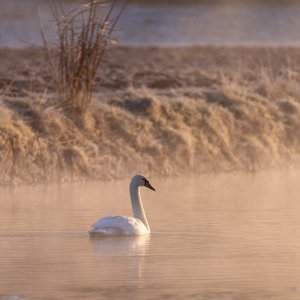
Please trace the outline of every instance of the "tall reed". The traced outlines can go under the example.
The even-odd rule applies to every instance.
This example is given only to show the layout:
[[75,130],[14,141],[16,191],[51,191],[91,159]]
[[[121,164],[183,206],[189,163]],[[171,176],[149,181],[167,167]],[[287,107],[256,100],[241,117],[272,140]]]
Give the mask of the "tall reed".
[[54,79],[61,97],[67,107],[70,107],[79,113],[83,113],[87,111],[91,101],[93,84],[94,84],[97,71],[103,59],[104,54],[108,47],[114,40],[112,34],[118,20],[125,6],[124,4],[115,14],[118,0],[109,1],[105,0],[90,0],[83,2],[76,8],[67,12],[60,1],[53,0],[49,0],[56,31],[57,40],[54,44],[49,41],[41,24],[41,30],[44,46]]

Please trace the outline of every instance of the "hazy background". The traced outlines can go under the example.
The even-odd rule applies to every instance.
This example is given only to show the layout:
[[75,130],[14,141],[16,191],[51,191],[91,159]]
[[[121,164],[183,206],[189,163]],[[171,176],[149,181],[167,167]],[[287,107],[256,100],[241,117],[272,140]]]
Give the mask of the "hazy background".
[[[130,1],[117,26],[116,34],[119,38],[120,44],[133,45],[158,45],[163,46],[168,45],[177,46],[200,45],[282,45],[289,46],[300,45],[300,1],[240,1],[234,0],[220,1],[195,0],[181,1],[177,0],[173,1],[163,0],[164,1],[133,0]],[[37,15],[37,4],[39,4],[46,29],[51,30],[49,8],[46,1],[28,0],[0,0],[0,46],[23,47],[31,43],[36,44],[40,43],[40,36],[39,31],[40,25]],[[72,6],[79,1],[65,1],[67,6]]]

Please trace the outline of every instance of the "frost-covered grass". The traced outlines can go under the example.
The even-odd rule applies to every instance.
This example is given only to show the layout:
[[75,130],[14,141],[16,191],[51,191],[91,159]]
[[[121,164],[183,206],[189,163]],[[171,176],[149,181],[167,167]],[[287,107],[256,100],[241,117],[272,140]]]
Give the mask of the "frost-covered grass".
[[[167,176],[208,172],[225,172],[238,170],[253,171],[264,168],[298,166],[300,159],[300,86],[296,50],[234,50],[196,48],[178,49],[144,49],[115,49],[113,55],[108,57],[103,70],[98,76],[90,109],[75,119],[69,115],[56,97],[52,87],[47,87],[47,75],[42,62],[36,60],[37,54],[34,50],[16,50],[14,54],[2,51],[10,59],[20,57],[20,64],[9,70],[10,61],[0,70],[3,87],[0,105],[0,148],[1,158],[0,179],[2,183],[51,181],[84,178],[114,179],[132,175],[137,172]],[[258,51],[262,51],[258,61],[253,64]],[[238,61],[233,52],[241,54]]]

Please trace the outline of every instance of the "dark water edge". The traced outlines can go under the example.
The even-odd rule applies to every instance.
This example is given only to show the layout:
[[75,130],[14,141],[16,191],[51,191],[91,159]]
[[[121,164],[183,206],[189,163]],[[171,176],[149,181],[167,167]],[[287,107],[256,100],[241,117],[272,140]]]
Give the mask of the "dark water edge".
[[[255,45],[276,46],[294,46],[300,44],[300,22],[299,18],[300,10],[300,3],[295,1],[186,1],[177,1],[173,2],[165,1],[130,1],[119,21],[115,33],[121,45],[150,46],[179,46],[202,45],[242,45],[251,46]],[[40,23],[37,12],[37,3],[39,3],[42,18],[45,29],[53,39],[53,29],[49,7],[46,1],[29,0],[25,1],[17,0],[13,1],[3,0],[0,4],[0,46],[23,47],[32,44],[41,44]],[[64,1],[66,7],[72,8],[78,1]]]

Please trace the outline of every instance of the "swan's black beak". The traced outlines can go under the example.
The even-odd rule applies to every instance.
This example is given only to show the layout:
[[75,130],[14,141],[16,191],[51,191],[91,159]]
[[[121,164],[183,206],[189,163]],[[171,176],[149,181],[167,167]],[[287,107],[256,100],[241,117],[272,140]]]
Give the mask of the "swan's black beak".
[[144,186],[154,191],[155,191],[155,188],[150,185],[152,184],[148,183],[150,182],[145,180],[145,182]]

